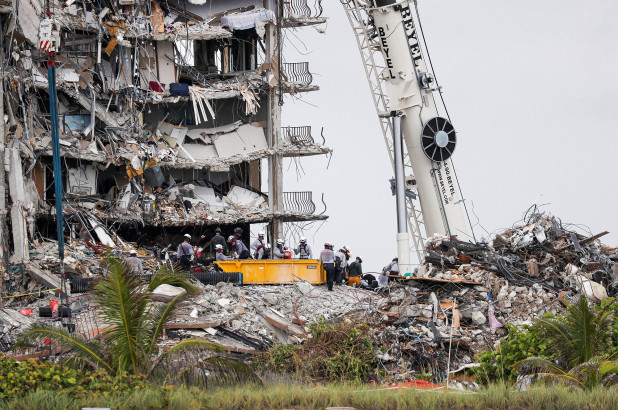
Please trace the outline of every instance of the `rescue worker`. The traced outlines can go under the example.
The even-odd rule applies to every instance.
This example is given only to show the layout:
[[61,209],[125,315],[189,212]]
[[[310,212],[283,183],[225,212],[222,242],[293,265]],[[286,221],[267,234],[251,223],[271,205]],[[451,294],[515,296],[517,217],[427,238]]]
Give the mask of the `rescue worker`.
[[191,266],[191,261],[193,257],[194,253],[193,247],[190,243],[191,239],[191,235],[185,233],[184,237],[184,241],[178,245],[177,251],[177,255],[178,261],[181,267],[188,271],[190,270]]
[[143,267],[141,259],[137,257],[137,252],[136,250],[132,250],[131,249],[129,258],[126,259],[127,264],[131,267],[132,273],[142,273],[143,271]]
[[243,231],[241,227],[236,227],[234,230],[234,236],[236,236],[236,238],[241,239]]
[[356,257],[355,261],[349,265],[349,286],[359,285],[362,275],[362,260],[360,257]]
[[259,231],[261,232],[258,232],[258,237],[251,245],[251,250],[255,252],[256,258],[257,259],[266,259],[266,251],[267,249],[265,239],[264,241],[265,234],[263,231]]
[[335,254],[333,251],[333,245],[328,242],[324,243],[324,250],[322,250],[320,254],[320,258],[326,271],[327,281],[327,286],[329,291],[333,291],[333,283],[335,279]]
[[378,286],[378,282],[373,274],[365,274],[365,275],[361,277],[360,284],[360,288],[363,289],[371,289],[369,290],[376,289]]
[[[399,272],[398,259],[397,257],[392,260],[393,261],[383,268],[383,272],[386,276],[387,275],[399,276]],[[392,281],[394,279],[392,278],[388,278]]]
[[228,238],[228,243],[231,247],[232,251],[236,253],[238,259],[250,259],[250,252],[239,237],[233,235]]
[[299,241],[299,245],[295,250],[294,248],[294,253],[298,255],[300,259],[312,259],[312,252],[311,247],[307,244],[307,240],[305,237],[301,237]]
[[284,243],[283,239],[277,239],[275,248],[273,250],[273,259],[280,260],[285,258],[285,252]]
[[224,254],[224,248],[221,244],[217,244],[215,245],[216,257],[216,261],[225,261],[234,260],[234,258],[233,257],[229,257]]
[[226,245],[226,241],[225,239],[221,234],[221,229],[217,227],[215,230],[215,234],[211,240],[210,241],[210,249],[212,253],[217,253],[216,250],[216,245],[221,245],[225,252]]
[[342,285],[344,277],[344,273],[346,265],[346,256],[343,249],[339,249],[335,254],[335,285]]

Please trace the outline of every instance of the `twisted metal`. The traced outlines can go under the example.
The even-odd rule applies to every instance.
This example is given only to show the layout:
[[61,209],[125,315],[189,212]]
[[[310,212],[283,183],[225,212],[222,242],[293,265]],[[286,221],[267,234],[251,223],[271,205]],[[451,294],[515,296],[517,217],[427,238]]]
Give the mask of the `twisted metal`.
[[314,140],[311,133],[311,126],[305,126],[293,127],[289,126],[287,127],[282,127],[283,137],[288,139],[294,144],[302,145],[305,144],[313,144]]

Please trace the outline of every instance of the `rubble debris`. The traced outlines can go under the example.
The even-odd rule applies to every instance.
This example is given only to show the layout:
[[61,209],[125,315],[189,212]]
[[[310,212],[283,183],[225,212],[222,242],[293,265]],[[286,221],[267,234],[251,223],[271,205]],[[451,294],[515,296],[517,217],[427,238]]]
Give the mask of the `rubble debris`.
[[176,298],[183,295],[187,294],[186,290],[182,288],[166,284],[161,284],[151,292],[150,298],[154,301],[169,303]]

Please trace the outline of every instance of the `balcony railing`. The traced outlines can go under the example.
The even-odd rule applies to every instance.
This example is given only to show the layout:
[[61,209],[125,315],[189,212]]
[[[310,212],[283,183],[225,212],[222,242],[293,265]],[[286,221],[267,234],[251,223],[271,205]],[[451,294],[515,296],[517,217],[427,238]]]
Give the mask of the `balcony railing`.
[[[283,9],[284,7],[284,18],[287,18],[297,16],[303,16],[316,18],[321,16],[323,9],[321,4],[322,0],[284,0]],[[314,3],[311,5],[309,4]]]
[[313,78],[311,73],[309,71],[308,62],[300,62],[298,63],[283,63],[283,71],[287,79],[291,83],[300,84],[305,86],[309,86],[312,82]]
[[314,140],[311,134],[311,126],[304,126],[294,127],[288,126],[290,127],[282,127],[282,137],[289,140],[294,144],[300,145],[309,144],[313,144]]
[[312,199],[312,191],[296,191],[294,192],[283,192],[283,203],[285,211],[292,211],[297,212],[301,214],[308,215],[314,214],[316,207]]

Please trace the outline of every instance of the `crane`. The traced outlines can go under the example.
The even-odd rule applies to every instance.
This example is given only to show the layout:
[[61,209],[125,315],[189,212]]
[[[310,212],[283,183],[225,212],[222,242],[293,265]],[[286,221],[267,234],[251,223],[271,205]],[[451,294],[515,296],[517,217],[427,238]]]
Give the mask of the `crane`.
[[455,175],[451,158],[457,143],[456,131],[448,119],[440,116],[434,98],[434,77],[426,65],[415,24],[413,13],[408,0],[340,0],[344,8],[355,35],[389,155],[394,169],[398,222],[397,244],[400,272],[411,272],[409,237],[419,260],[423,259],[425,238],[437,234],[468,238],[468,229],[464,215],[460,189]]

